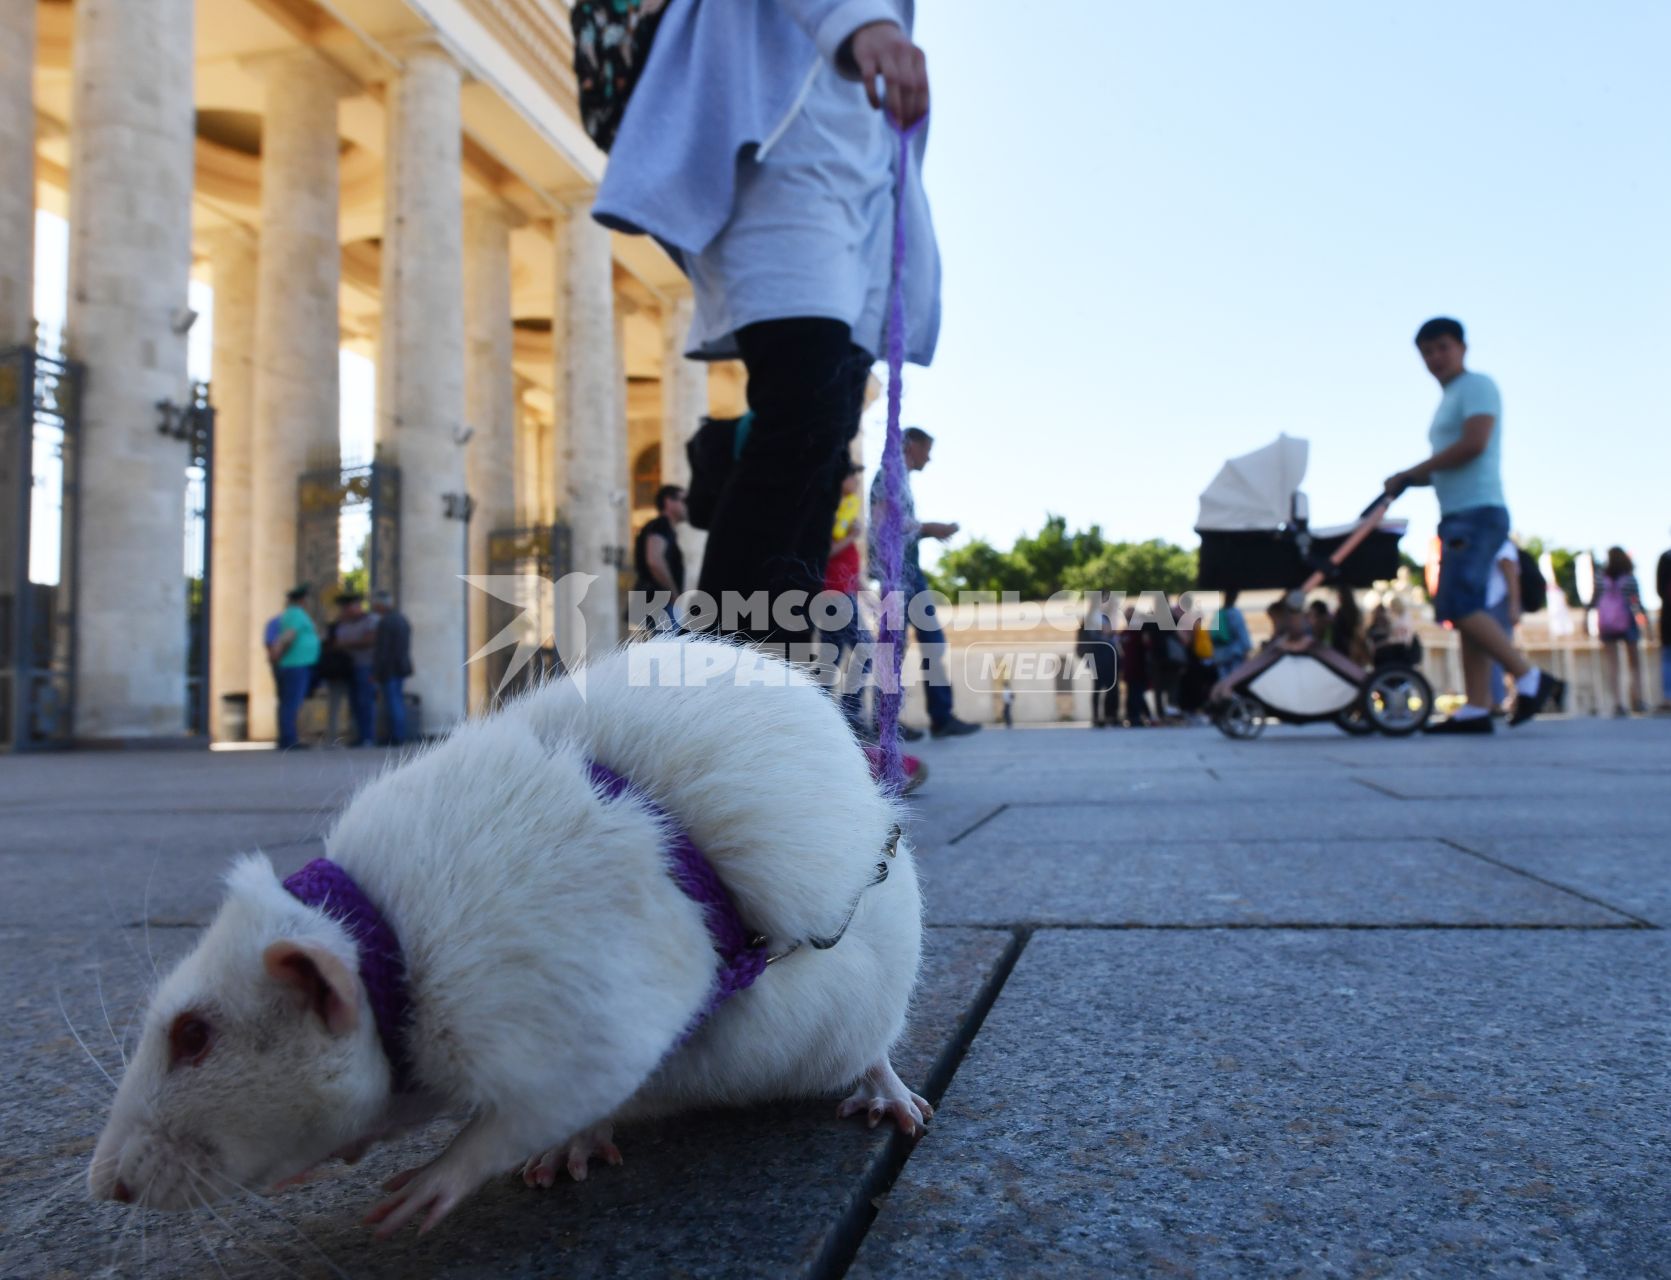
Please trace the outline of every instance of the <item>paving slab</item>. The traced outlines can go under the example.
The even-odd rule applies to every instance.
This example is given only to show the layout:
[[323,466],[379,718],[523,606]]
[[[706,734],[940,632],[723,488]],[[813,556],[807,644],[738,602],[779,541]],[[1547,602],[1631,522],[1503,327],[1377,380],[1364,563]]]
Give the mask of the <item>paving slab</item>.
[[[452,1131],[444,1124],[269,1201],[246,1200],[189,1218],[90,1204],[81,1181],[111,1090],[74,1037],[78,1033],[112,1075],[120,1074],[115,1042],[149,978],[149,965],[126,949],[131,937],[27,936],[14,929],[0,934],[0,979],[13,997],[7,1058],[13,1069],[0,1081],[0,1111],[9,1140],[0,1162],[0,1275],[145,1275],[149,1277],[232,1275],[501,1277],[506,1275],[789,1276],[822,1274],[854,1247],[873,1209],[869,1202],[904,1157],[904,1140],[834,1116],[834,1100],[783,1103],[750,1111],[698,1114],[617,1134],[627,1164],[539,1193],[508,1177],[492,1184],[431,1236],[376,1243],[356,1224],[384,1178],[436,1154]],[[1011,933],[991,930],[930,930],[920,993],[896,1066],[908,1083],[937,1099],[958,1057],[967,1020],[989,1000],[992,978],[1015,943]],[[165,967],[192,944],[193,929],[152,931],[157,964]]]
[[1637,826],[1633,812],[1629,831],[1605,832],[1593,825],[1584,835],[1537,838],[1480,833],[1457,839],[1464,847],[1545,880],[1602,901],[1662,928],[1671,928],[1671,826],[1661,826],[1661,834],[1648,834]]
[[1671,1080],[1671,934],[1649,930],[1546,933],[1515,931],[1040,932],[1032,937],[957,1074],[934,1123],[889,1194],[849,1273],[856,1277],[942,1275],[1663,1276],[1671,1273],[1671,1112],[1664,1103]]
[[1432,839],[1149,841],[1143,832],[1113,831],[1101,842],[1082,839],[1097,823],[1077,805],[1048,810],[1006,811],[951,848],[924,852],[920,861],[929,918],[937,924],[1026,925],[1088,924],[1125,927],[1273,926],[1277,925],[1632,926],[1632,918]]

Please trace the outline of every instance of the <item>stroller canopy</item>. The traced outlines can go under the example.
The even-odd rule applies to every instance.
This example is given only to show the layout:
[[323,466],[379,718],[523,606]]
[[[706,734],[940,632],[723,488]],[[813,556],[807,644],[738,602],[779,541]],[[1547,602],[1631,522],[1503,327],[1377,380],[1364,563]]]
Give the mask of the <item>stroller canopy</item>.
[[1201,496],[1196,530],[1205,531],[1273,530],[1289,522],[1293,497],[1305,475],[1308,457],[1308,441],[1282,434],[1270,445],[1227,461]]

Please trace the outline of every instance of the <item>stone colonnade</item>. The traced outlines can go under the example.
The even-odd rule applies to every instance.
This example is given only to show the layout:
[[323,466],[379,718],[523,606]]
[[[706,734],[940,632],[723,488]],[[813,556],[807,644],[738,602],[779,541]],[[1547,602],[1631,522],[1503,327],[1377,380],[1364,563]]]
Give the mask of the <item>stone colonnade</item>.
[[[573,569],[598,578],[583,602],[592,652],[619,640],[617,569],[627,515],[625,389],[610,236],[579,207],[557,217],[554,335],[556,427],[540,442],[519,423],[521,393],[514,372],[509,238],[521,215],[497,200],[463,204],[461,69],[436,41],[408,44],[386,90],[387,138],[376,439],[382,457],[401,467],[400,605],[411,621],[425,731],[441,731],[483,702],[481,682],[468,700],[466,656],[484,640],[485,602],[460,576],[484,568],[489,530],[546,517],[552,496],[572,533]],[[194,148],[193,0],[77,0],[73,62],[68,353],[87,366],[81,435],[77,735],[84,739],[166,739],[184,734],[186,636],[183,561],[185,445],[158,432],[158,401],[185,404]],[[248,691],[251,738],[275,732],[272,684],[261,633],[296,577],[297,474],[339,464],[339,100],[354,87],[310,49],[255,63],[265,82],[260,230],[227,227],[207,242],[215,296],[213,377],[217,413],[212,554],[211,723],[218,725],[222,694]],[[0,10],[0,346],[31,341],[34,115],[31,87],[34,4],[6,2]],[[664,468],[669,481],[683,480],[683,440],[706,405],[706,370],[679,357],[689,305],[666,316]],[[549,474],[527,483],[531,453]]]

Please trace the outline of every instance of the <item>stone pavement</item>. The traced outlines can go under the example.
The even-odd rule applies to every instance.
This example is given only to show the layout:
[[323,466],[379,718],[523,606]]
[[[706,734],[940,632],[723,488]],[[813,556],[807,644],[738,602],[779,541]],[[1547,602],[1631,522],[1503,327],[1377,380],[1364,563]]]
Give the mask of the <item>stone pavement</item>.
[[1356,740],[1330,729],[1274,730],[1255,743],[1230,743],[1211,730],[1002,730],[924,747],[935,775],[912,809],[931,928],[920,995],[900,1074],[941,1107],[919,1146],[833,1118],[833,1104],[788,1103],[745,1114],[708,1114],[618,1136],[628,1163],[542,1194],[496,1182],[432,1236],[377,1245],[353,1225],[379,1180],[440,1143],[438,1131],[280,1197],[178,1218],[87,1204],[81,1178],[110,1090],[69,1029],[115,1074],[116,1043],[156,964],[182,953],[213,908],[229,852],[262,846],[284,872],[313,855],[327,814],[379,759],[369,754],[96,755],[0,759],[0,957],[8,1005],[0,1096],[0,1275],[593,1276],[1201,1275],[1671,1276],[1671,787],[1671,721],[1551,721],[1484,740]]

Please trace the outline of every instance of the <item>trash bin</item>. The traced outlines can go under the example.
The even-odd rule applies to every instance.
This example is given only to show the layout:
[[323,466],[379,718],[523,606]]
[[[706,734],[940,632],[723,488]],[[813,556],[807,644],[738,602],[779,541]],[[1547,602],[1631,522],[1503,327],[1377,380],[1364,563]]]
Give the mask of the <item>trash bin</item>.
[[220,735],[222,740],[232,742],[247,742],[249,738],[249,695],[245,693],[226,693],[221,697]]

